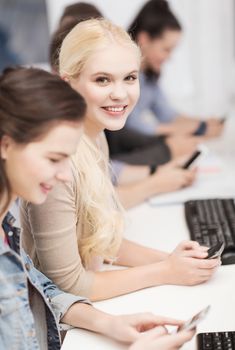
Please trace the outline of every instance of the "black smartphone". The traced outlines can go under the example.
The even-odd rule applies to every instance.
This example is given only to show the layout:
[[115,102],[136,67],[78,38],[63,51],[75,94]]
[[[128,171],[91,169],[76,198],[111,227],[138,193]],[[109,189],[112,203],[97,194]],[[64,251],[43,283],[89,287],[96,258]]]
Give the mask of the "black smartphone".
[[201,151],[200,150],[196,150],[192,155],[185,163],[182,167],[182,169],[188,169],[191,164],[198,158],[201,153]]
[[226,122],[227,118],[227,116],[225,115],[220,118],[220,123],[223,124]]
[[188,331],[194,329],[198,324],[200,322],[205,318],[208,313],[210,309],[210,305],[209,305],[203,309],[198,313],[193,316],[192,318],[185,322],[182,326],[178,327],[177,332],[179,332],[183,330],[187,330]]
[[222,253],[225,247],[225,246],[224,242],[220,242],[218,243],[214,246],[210,247],[207,252],[208,253],[208,257],[207,255],[206,259],[213,259],[218,257],[221,256]]

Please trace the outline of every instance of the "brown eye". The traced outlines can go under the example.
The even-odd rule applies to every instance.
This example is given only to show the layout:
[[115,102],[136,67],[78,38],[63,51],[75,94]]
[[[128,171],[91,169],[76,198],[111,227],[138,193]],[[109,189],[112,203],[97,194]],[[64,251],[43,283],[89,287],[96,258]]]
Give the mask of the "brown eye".
[[96,77],[96,82],[102,85],[104,85],[108,83],[109,81],[110,80],[106,77],[98,77],[97,79]]
[[60,160],[61,159],[49,158],[49,161],[53,163],[58,163]]
[[129,82],[133,82],[133,81],[137,80],[137,76],[135,75],[129,75],[124,79]]

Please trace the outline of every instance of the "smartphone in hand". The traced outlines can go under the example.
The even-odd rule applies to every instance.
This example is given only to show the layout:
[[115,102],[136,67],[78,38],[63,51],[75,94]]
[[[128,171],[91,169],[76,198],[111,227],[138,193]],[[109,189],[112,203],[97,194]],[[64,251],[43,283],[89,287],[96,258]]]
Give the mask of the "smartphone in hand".
[[202,153],[201,150],[196,150],[188,160],[183,164],[182,169],[188,169],[190,166],[201,154]]
[[220,242],[218,243],[214,246],[210,247],[207,252],[208,253],[208,257],[207,255],[206,259],[213,259],[221,256],[222,253],[225,247],[225,246],[224,242]]
[[227,116],[225,115],[219,119],[221,124],[224,124],[226,122],[227,118]]
[[198,313],[193,316],[192,318],[187,321],[181,326],[178,328],[177,332],[179,332],[183,330],[188,330],[186,331],[192,330],[205,318],[208,313],[210,309],[210,305],[209,305],[203,309]]

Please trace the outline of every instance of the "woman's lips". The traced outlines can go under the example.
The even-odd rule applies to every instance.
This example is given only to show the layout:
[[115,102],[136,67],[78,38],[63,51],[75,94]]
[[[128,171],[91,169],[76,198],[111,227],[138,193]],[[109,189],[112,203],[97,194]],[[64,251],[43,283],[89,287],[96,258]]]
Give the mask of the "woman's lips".
[[106,111],[109,115],[115,116],[119,116],[124,114],[127,107],[127,105],[123,105],[121,106],[112,106],[102,107],[102,109]]
[[50,192],[52,190],[53,186],[51,185],[46,184],[42,183],[41,185],[40,183],[40,187],[43,193],[46,194]]

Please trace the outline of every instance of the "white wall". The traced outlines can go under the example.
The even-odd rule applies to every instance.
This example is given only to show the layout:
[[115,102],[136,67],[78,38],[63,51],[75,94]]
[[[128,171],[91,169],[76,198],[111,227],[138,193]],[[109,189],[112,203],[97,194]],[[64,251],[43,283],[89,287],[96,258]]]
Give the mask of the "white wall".
[[[235,0],[169,0],[173,10],[176,13],[182,24],[184,29],[184,36],[180,45],[173,55],[171,59],[164,68],[162,79],[162,84],[172,101],[180,110],[194,114],[206,115],[211,114],[222,114],[228,110],[231,96],[232,86],[235,90],[234,74],[235,68],[235,64],[233,48],[234,36],[234,12],[233,3]],[[137,11],[147,0],[95,0],[90,1],[101,10],[103,14],[116,23],[125,27],[127,27]],[[53,31],[65,5],[76,1],[58,0],[47,0],[47,4],[50,30]]]
[[180,49],[176,52],[175,59],[167,67],[163,83],[173,100],[180,102],[184,97],[187,97],[185,105],[181,102],[181,108],[204,115],[213,114],[221,114],[227,111],[231,94],[231,90],[234,83],[232,74],[235,63],[233,50],[234,36],[233,28],[234,22],[233,0],[171,0],[170,2],[174,11],[181,20],[184,28],[184,38]]

